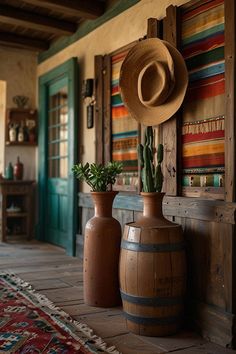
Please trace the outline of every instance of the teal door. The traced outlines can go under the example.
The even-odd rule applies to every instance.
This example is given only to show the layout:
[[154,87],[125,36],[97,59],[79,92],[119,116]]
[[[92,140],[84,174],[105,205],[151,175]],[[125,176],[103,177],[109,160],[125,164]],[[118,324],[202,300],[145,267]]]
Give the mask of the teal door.
[[67,249],[68,254],[74,255],[75,247],[77,206],[76,205],[77,193],[75,186],[75,180],[72,174],[71,169],[77,158],[76,154],[77,150],[76,138],[77,134],[76,123],[77,114],[75,94],[77,85],[76,74],[76,60],[71,60],[40,78],[40,113],[39,152],[39,193],[40,203],[39,226],[39,239],[49,242]]

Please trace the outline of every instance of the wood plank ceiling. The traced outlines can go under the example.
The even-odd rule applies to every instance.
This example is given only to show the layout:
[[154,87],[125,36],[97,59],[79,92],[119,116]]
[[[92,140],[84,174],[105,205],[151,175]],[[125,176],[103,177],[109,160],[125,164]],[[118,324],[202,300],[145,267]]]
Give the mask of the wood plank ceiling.
[[63,36],[69,36],[75,33],[80,25],[87,20],[95,20],[104,13],[109,5],[110,1],[102,0],[0,0],[0,45],[17,48],[29,49],[38,52],[49,49],[50,45]]

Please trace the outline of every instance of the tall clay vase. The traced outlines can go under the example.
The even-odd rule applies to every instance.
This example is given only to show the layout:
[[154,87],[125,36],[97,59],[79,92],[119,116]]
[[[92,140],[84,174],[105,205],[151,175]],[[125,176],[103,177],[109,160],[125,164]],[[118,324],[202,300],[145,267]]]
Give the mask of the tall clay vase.
[[163,336],[173,334],[179,330],[183,321],[184,299],[186,284],[186,261],[182,231],[181,226],[171,222],[164,218],[162,211],[162,201],[165,193],[142,193],[144,205],[143,214],[136,222],[127,224],[125,226],[121,247],[120,266],[120,283],[123,306],[128,328],[131,332],[142,335],[151,336]]
[[84,300],[87,305],[101,307],[111,307],[120,305],[121,301],[119,289],[119,277],[118,273],[119,267],[119,262],[121,235],[121,227],[119,222],[112,217],[112,206],[114,198],[118,192],[112,191],[107,192],[90,192],[95,206],[95,216],[87,222],[85,229],[84,258]]

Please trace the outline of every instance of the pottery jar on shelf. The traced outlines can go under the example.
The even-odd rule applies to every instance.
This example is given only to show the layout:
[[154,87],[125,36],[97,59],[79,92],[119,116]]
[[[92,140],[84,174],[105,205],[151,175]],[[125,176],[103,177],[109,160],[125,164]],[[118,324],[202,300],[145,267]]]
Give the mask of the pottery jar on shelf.
[[15,124],[11,124],[9,127],[9,141],[11,142],[15,142],[16,140],[16,128]]
[[23,178],[24,168],[23,164],[20,160],[19,155],[17,158],[17,161],[15,165],[14,166],[14,179],[17,180],[22,180]]

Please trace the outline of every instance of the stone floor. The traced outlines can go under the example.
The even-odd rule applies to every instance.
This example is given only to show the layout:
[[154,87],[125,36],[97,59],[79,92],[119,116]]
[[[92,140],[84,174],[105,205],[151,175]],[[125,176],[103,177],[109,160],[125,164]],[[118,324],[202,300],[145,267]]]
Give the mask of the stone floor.
[[105,309],[86,306],[83,300],[83,291],[82,264],[79,259],[66,256],[64,250],[48,244],[33,241],[25,242],[0,243],[0,270],[6,270],[11,271],[18,275],[24,280],[32,284],[37,291],[44,294],[58,306],[68,313],[75,319],[85,323],[91,327],[97,335],[110,345],[115,345],[118,350],[124,354],[155,354],[166,353],[187,354],[236,354],[235,350],[226,349],[212,343],[208,342],[197,334],[189,330],[185,330],[176,335],[164,338],[156,337],[148,337],[138,336],[128,332],[122,312],[122,308]]

